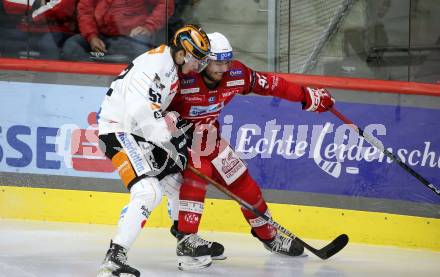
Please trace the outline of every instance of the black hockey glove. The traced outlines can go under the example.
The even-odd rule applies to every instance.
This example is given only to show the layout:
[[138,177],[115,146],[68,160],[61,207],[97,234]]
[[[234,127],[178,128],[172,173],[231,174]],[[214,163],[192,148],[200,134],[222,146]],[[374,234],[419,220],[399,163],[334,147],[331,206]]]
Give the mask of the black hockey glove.
[[[178,137],[172,137],[170,141],[162,144],[155,149],[158,154],[157,156],[165,154],[166,156],[163,163],[161,163],[161,170],[157,176],[159,180],[163,179],[166,175],[182,172],[186,167],[188,159],[188,146],[187,148],[188,140],[182,135]],[[158,153],[161,148],[160,154]]]
[[194,129],[192,124],[187,121],[182,119],[178,119],[176,123],[176,130],[172,133],[172,137],[169,142],[163,143],[160,147],[164,149],[167,153],[166,164],[158,176],[159,180],[170,174],[181,172],[186,168],[189,154],[188,150],[191,145],[192,138]]
[[176,136],[178,136],[181,134],[183,134],[188,142],[187,145],[188,148],[191,148],[192,141],[193,137],[194,129],[194,124],[184,119],[178,118],[176,124],[176,128],[177,128],[176,132]]
[[180,168],[182,172],[186,167],[188,160],[189,153],[188,150],[188,143],[190,143],[188,139],[183,135],[182,135],[178,137],[173,137],[170,141],[177,151],[176,156],[172,157],[173,153],[172,154],[170,158],[174,161],[174,165]]

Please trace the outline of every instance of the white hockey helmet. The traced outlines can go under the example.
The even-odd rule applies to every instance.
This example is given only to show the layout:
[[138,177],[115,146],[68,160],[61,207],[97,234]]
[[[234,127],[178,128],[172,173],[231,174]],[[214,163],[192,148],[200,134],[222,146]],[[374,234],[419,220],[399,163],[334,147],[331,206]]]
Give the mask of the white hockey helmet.
[[221,61],[228,61],[232,60],[233,56],[232,48],[228,40],[223,34],[217,32],[208,34],[211,46],[211,52],[208,57],[208,59],[212,60]]

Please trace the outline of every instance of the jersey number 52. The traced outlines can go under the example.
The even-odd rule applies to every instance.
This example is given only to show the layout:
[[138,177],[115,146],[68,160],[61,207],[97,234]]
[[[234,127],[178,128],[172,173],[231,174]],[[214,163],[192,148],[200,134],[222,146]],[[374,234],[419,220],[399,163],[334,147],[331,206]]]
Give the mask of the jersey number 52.
[[153,90],[151,87],[149,90],[149,98],[151,102],[152,100],[152,102],[160,104],[161,102],[161,95]]

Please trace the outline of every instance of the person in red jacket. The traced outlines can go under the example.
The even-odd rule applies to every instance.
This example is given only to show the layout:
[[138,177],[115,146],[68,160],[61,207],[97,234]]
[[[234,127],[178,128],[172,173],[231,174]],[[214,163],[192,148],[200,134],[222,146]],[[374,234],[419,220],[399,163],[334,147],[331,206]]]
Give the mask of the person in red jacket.
[[131,60],[162,42],[158,37],[160,33],[164,28],[168,17],[172,15],[174,10],[174,4],[173,0],[133,0],[128,2],[124,0],[80,0],[77,9],[77,16],[80,32],[81,34],[70,38],[66,43],[63,50],[63,58],[70,60],[88,60],[94,56],[102,57],[111,56],[127,61]]
[[[32,50],[38,57],[43,58],[58,59],[60,54],[61,49],[64,43],[70,36],[74,35],[77,29],[75,16],[76,0],[53,0],[49,1],[43,0],[39,1],[23,0],[2,0],[2,4],[4,12],[8,17],[8,24],[3,24],[0,33],[2,40],[1,50],[12,55],[19,53],[19,55],[26,55],[27,50]],[[20,50],[25,53],[20,54]]]
[[[334,99],[327,90],[312,88],[289,82],[274,74],[255,71],[238,61],[233,59],[232,47],[226,37],[219,33],[208,34],[211,45],[211,54],[209,63],[202,73],[193,73],[184,75],[179,78],[181,83],[180,91],[174,98],[167,110],[171,112],[177,112],[180,117],[194,124],[193,139],[188,164],[196,168],[205,175],[214,179],[245,201],[254,206],[262,213],[270,216],[270,212],[259,187],[249,173],[245,164],[225,139],[220,138],[218,117],[223,108],[238,94],[246,95],[252,92],[264,96],[272,96],[291,101],[303,103],[303,110],[315,112],[326,112],[334,105]],[[206,241],[211,247],[203,253],[189,252],[182,251],[181,242],[188,236],[197,233],[203,211],[207,186],[207,182],[199,177],[188,168],[183,171],[183,179],[179,197],[180,201],[178,218],[173,218],[174,222],[170,232],[178,238],[177,253],[204,260],[222,254],[224,249],[221,245]],[[272,252],[283,255],[294,256],[302,255],[305,248],[295,240],[280,235],[274,227],[248,210],[242,208],[242,213],[251,227],[251,233],[262,242],[265,248]],[[200,264],[195,263],[190,267],[178,266],[184,270],[206,267],[212,263]]]

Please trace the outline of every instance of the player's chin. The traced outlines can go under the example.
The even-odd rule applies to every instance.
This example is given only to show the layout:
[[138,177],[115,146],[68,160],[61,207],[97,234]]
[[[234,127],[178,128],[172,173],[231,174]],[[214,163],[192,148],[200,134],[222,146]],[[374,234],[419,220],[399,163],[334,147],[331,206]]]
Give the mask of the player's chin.
[[218,81],[222,80],[224,73],[215,73],[210,76],[215,80]]

